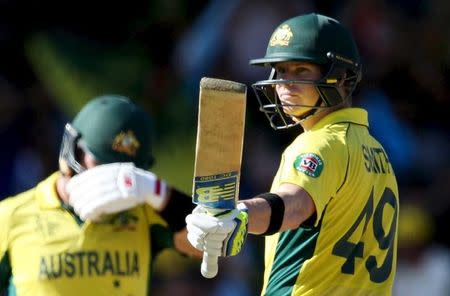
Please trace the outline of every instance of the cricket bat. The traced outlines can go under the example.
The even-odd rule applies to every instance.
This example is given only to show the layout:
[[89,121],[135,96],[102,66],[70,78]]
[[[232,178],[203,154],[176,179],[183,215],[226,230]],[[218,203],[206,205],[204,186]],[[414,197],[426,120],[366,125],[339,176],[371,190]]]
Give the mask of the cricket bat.
[[[237,82],[213,78],[203,77],[200,82],[198,119],[193,187],[193,203],[206,207],[209,214],[214,215],[227,210],[234,209],[238,198],[244,134],[247,86]],[[212,278],[216,276],[218,271],[218,257],[204,253],[201,268],[202,275],[206,278]]]

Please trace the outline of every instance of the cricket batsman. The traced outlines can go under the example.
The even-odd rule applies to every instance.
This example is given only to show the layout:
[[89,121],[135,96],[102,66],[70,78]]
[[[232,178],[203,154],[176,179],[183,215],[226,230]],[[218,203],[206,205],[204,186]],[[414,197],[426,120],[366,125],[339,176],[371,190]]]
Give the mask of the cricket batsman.
[[397,228],[399,208],[399,194],[395,175],[387,153],[379,142],[371,135],[366,110],[352,106],[352,96],[362,77],[362,67],[357,47],[349,30],[335,19],[319,14],[312,13],[294,17],[282,22],[271,35],[264,58],[251,60],[250,64],[269,68],[271,73],[268,79],[253,84],[261,109],[275,130],[290,128],[298,129],[298,136],[284,151],[270,191],[241,201],[238,207],[226,215],[214,217],[207,214],[207,209],[200,205],[186,218],[189,242],[196,248],[208,254],[231,256],[237,254],[246,237],[236,233],[247,233],[265,236],[265,261],[264,282],[260,295],[282,296],[365,295],[391,295],[397,260]]

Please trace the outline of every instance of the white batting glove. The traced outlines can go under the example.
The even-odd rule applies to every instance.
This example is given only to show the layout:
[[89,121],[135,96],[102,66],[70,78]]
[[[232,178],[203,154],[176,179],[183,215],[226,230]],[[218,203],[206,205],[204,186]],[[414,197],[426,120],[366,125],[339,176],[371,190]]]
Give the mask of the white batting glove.
[[219,214],[215,216],[208,214],[207,208],[198,205],[186,218],[188,235],[187,236],[189,241],[194,248],[214,256],[233,256],[239,253],[245,241],[247,235],[248,215],[247,210],[244,204],[239,204],[236,209]]
[[167,187],[165,182],[158,179],[156,175],[150,172],[135,167],[133,163],[109,163],[111,164],[100,165],[89,169],[71,178],[66,187],[69,195],[69,203],[82,220],[88,220],[99,221],[102,215],[120,212],[129,209],[146,202],[158,211],[164,207],[167,199]]

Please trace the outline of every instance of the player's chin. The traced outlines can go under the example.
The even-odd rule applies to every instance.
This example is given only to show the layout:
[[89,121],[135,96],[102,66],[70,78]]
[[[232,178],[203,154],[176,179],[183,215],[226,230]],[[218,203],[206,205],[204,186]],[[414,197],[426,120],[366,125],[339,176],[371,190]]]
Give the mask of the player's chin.
[[298,107],[294,107],[284,106],[283,108],[283,112],[288,116],[293,118],[298,117],[300,117],[308,111],[306,108]]
[[301,122],[303,121],[306,114],[309,110],[305,110],[307,111],[296,112],[288,113],[285,112],[285,114],[291,118],[293,122]]

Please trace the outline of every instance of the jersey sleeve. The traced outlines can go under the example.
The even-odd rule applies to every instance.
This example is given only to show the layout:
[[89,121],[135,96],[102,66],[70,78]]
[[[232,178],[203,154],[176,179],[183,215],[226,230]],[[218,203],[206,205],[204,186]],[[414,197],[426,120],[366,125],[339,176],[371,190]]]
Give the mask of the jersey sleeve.
[[282,164],[277,175],[279,179],[277,184],[288,183],[296,184],[308,192],[314,203],[316,208],[316,220],[314,224],[317,226],[326,207],[330,199],[334,197],[342,184],[345,178],[348,160],[348,154],[346,149],[341,140],[330,134],[318,134],[311,133],[293,142],[285,151],[282,158]]
[[9,245],[9,228],[11,216],[11,208],[9,199],[4,199],[0,204],[0,293],[6,290],[8,286],[11,275],[11,268],[8,251]]
[[150,231],[152,248],[153,250],[153,254],[155,255],[161,251],[166,248],[172,248],[174,244],[173,240],[174,238],[174,233],[170,229],[168,223],[149,205],[145,203],[144,208],[148,221],[148,226]]
[[147,219],[148,224],[151,225],[160,225],[164,227],[168,228],[168,224],[162,216],[157,212],[148,204],[143,204],[143,205]]

